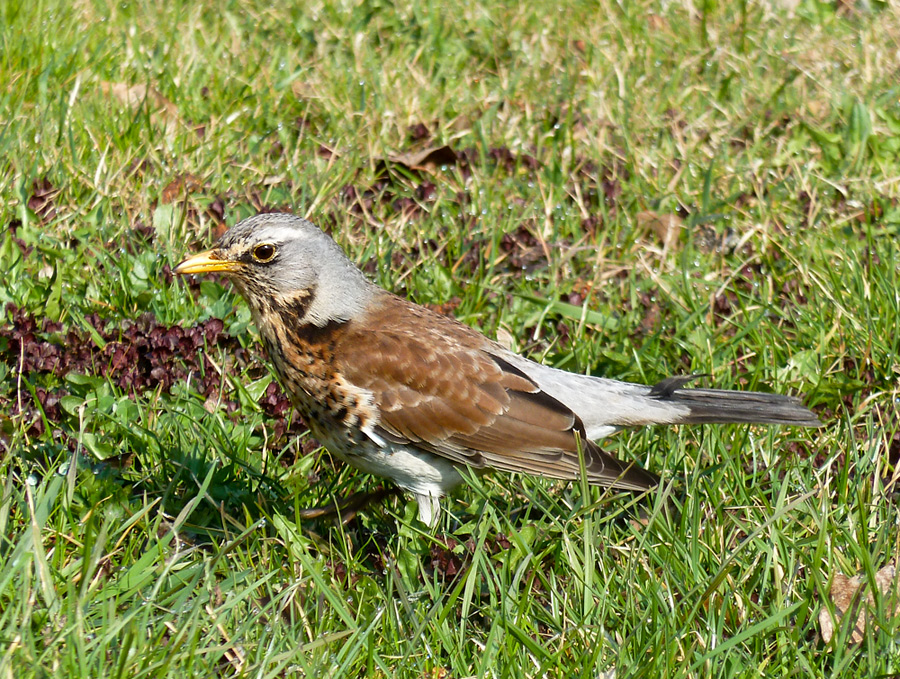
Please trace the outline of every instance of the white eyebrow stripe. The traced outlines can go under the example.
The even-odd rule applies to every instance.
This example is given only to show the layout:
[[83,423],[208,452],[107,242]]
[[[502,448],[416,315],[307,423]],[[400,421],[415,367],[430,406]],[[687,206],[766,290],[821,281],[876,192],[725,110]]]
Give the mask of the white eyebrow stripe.
[[284,242],[298,239],[304,235],[302,230],[290,227],[276,227],[265,227],[258,230],[255,240],[261,243],[266,242]]

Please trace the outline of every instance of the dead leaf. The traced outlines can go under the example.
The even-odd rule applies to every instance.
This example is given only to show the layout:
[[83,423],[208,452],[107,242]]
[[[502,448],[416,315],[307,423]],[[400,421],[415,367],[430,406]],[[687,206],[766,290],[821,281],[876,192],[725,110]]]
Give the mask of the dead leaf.
[[646,16],[648,28],[652,31],[661,31],[669,28],[669,22],[663,16],[651,13]]
[[407,134],[411,141],[416,142],[425,142],[431,138],[431,133],[427,125],[420,122],[419,123],[409,126],[407,130]]
[[140,84],[132,85],[102,81],[100,85],[102,91],[105,95],[113,97],[132,110],[138,110],[143,106],[147,106],[151,120],[155,124],[160,124],[168,132],[172,132],[180,121],[177,108],[173,103],[152,87]]
[[103,463],[114,469],[123,470],[128,469],[134,466],[136,458],[134,453],[124,453],[126,454],[114,455],[104,459]]
[[381,174],[386,174],[390,166],[398,166],[412,172],[423,171],[434,174],[443,166],[454,165],[458,162],[459,156],[449,145],[437,147],[429,147],[416,152],[411,152],[387,156],[376,160],[376,173]]
[[[836,628],[847,614],[856,618],[856,623],[850,635],[849,642],[854,645],[863,642],[866,626],[874,615],[875,601],[872,592],[867,590],[868,582],[864,573],[850,578],[837,572],[833,578],[829,595],[834,605],[834,616],[825,605],[821,608],[818,616],[823,640],[827,643],[833,638]],[[875,584],[881,594],[890,597],[889,603],[893,610],[889,617],[896,617],[900,612],[900,602],[897,602],[897,588],[894,582],[896,575],[896,567],[891,563],[875,573]]]
[[681,230],[684,226],[684,222],[678,215],[672,214],[662,214],[652,211],[641,211],[636,216],[636,222],[640,228],[647,228],[654,232],[659,238],[665,248],[668,249],[676,243]]
[[204,188],[204,181],[192,173],[178,175],[163,189],[160,200],[161,204],[173,204],[190,194],[201,192]]
[[318,95],[310,80],[303,78],[299,78],[291,81],[291,91],[295,98],[302,101],[315,98]]
[[32,193],[27,202],[27,207],[43,222],[49,221],[55,218],[57,214],[54,204],[56,198],[60,193],[45,176],[40,179],[35,180],[32,184]]

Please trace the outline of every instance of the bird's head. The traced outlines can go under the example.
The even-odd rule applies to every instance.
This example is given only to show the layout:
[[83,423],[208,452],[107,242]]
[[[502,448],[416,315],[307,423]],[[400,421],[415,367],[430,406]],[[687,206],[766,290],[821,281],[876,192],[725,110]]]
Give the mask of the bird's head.
[[275,309],[290,309],[304,317],[296,319],[322,325],[333,320],[348,320],[364,305],[373,287],[330,237],[309,221],[291,214],[259,214],[244,220],[225,233],[212,248],[182,261],[175,269],[176,274],[192,274],[218,272],[227,276],[234,282],[255,313]]

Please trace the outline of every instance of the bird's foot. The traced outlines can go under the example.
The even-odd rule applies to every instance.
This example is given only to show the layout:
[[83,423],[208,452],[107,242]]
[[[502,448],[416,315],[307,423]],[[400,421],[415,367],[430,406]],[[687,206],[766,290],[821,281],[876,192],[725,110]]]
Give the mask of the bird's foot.
[[396,487],[382,488],[371,491],[365,491],[354,493],[347,498],[320,507],[316,507],[300,510],[299,517],[307,520],[333,517],[339,520],[342,524],[346,524],[356,516],[358,512],[370,504],[379,502],[392,495],[400,493],[400,489]]

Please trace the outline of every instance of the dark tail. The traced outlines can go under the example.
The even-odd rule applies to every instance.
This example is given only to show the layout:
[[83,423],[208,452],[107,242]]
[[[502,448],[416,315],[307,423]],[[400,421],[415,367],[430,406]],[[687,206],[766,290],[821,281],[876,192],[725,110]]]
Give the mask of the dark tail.
[[816,415],[805,406],[798,398],[776,394],[699,388],[682,388],[685,384],[703,375],[667,378],[651,388],[649,396],[659,401],[689,408],[689,414],[679,420],[684,423],[752,423],[820,427],[821,423]]

